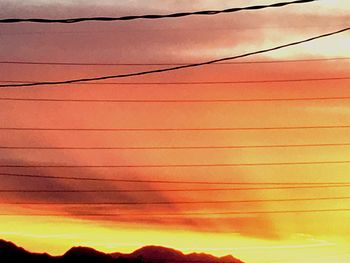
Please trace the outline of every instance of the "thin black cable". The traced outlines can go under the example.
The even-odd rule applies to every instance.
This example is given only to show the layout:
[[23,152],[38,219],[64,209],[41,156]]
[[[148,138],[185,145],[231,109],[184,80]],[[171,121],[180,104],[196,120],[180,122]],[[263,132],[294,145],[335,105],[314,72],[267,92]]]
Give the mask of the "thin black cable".
[[197,164],[150,164],[128,165],[32,165],[0,164],[0,168],[182,168],[211,167],[241,167],[264,166],[280,166],[303,165],[313,165],[350,164],[350,160],[342,160],[340,161],[317,161],[295,162],[278,162],[256,163],[229,163]]
[[[4,37],[5,36],[29,35],[33,35],[66,34],[87,34],[95,36],[97,34],[112,34],[118,32],[142,32],[175,31],[207,31],[233,31],[252,30],[275,29],[290,29],[303,28],[301,29],[310,28],[326,28],[347,26],[344,24],[317,24],[319,25],[311,24],[306,24],[298,25],[292,24],[294,25],[281,25],[247,26],[241,26],[211,27],[170,27],[148,28],[129,28],[127,29],[123,28],[119,28],[115,30],[85,30],[63,31],[52,31],[54,30],[46,31],[37,31],[5,32],[1,32],[0,36]],[[188,62],[184,64],[189,64]]]
[[298,0],[296,1],[282,2],[266,5],[258,5],[235,8],[231,8],[222,10],[212,10],[189,12],[185,12],[168,14],[160,15],[159,14],[153,15],[138,15],[134,16],[112,17],[83,17],[79,18],[57,19],[35,18],[18,18],[0,19],[0,23],[18,23],[22,22],[43,23],[77,23],[85,21],[98,21],[102,22],[119,21],[127,21],[139,19],[155,19],[172,18],[176,18],[188,16],[201,15],[215,15],[223,13],[232,13],[236,12],[243,11],[259,10],[267,8],[276,8],[294,4],[300,4],[319,1],[317,0]]
[[321,129],[346,129],[350,128],[350,125],[319,125],[315,126],[296,126],[262,127],[212,127],[204,128],[200,127],[196,128],[55,128],[33,127],[0,127],[0,131],[71,131],[94,132],[183,132],[206,131],[253,131],[276,130],[298,130]]
[[184,168],[207,167],[242,167],[247,166],[245,167],[254,166],[277,166],[300,165],[317,165],[340,164],[349,164],[350,160],[343,160],[341,161],[319,161],[297,162],[292,162],[270,163],[216,163],[208,164],[210,163],[200,164],[146,164],[124,165],[30,165],[8,164],[0,164],[0,168]]
[[350,146],[350,143],[322,143],[318,144],[291,144],[269,145],[225,145],[221,146],[217,145],[199,146],[131,146],[123,147],[119,146],[97,147],[70,147],[62,146],[64,147],[46,146],[1,146],[0,144],[0,149],[9,150],[184,150],[207,149],[249,149],[272,148],[291,148],[314,147],[341,147]]
[[0,193],[142,193],[165,192],[195,192],[230,191],[245,191],[268,190],[274,190],[297,189],[315,189],[338,188],[346,188],[350,187],[350,185],[333,185],[305,185],[289,186],[267,187],[247,187],[225,188],[198,188],[176,189],[88,189],[84,190],[78,189],[73,190],[59,189],[41,189],[37,190],[17,189],[0,189]]
[[210,185],[341,185],[341,184],[345,185],[350,184],[350,182],[297,182],[235,182],[213,181],[197,181],[175,180],[150,180],[128,179],[102,178],[93,177],[86,177],[64,176],[56,176],[46,175],[32,174],[12,173],[8,173],[0,172],[0,176],[10,177],[42,179],[72,180],[83,181],[89,181],[100,182],[98,181],[107,182],[111,182],[134,183],[171,184],[181,184]]
[[70,214],[48,213],[45,214],[41,213],[22,214],[6,213],[1,213],[0,216],[31,216],[38,217],[42,216],[46,217],[51,216],[57,217],[58,216],[70,216],[93,217],[120,217],[127,216],[125,217],[136,216],[148,217],[157,216],[192,216],[229,215],[238,215],[261,214],[279,214],[302,213],[306,213],[335,212],[349,212],[350,208],[339,208],[337,209],[319,209],[297,210],[281,210],[259,211],[239,211],[217,212],[200,212],[178,213],[78,213]]
[[317,201],[340,200],[346,200],[350,199],[349,195],[344,197],[326,197],[304,198],[297,198],[275,199],[266,199],[232,200],[221,200],[191,201],[183,201],[161,202],[53,202],[5,202],[0,202],[1,205],[85,205],[83,206],[94,205],[158,205],[185,204],[183,205],[190,204],[219,204],[242,203],[249,203],[272,202],[292,202],[313,201]]
[[[346,76],[342,77],[334,77],[312,78],[308,78],[300,79],[302,78],[294,79],[278,79],[256,80],[248,80],[226,81],[199,81],[177,82],[98,82],[76,83],[70,83],[77,85],[136,85],[134,86],[141,85],[204,85],[227,84],[246,84],[269,83],[277,83],[300,82],[306,82],[327,81],[350,80],[350,76]],[[25,84],[36,83],[36,81],[11,80],[5,80],[0,82],[7,83],[20,83]]]
[[[73,62],[52,62],[46,61],[42,62],[38,61],[0,61],[0,64],[4,64],[27,65],[43,65],[66,66],[163,66],[180,65],[193,64],[193,62],[173,63],[95,63]],[[239,64],[237,65],[246,64],[265,64],[286,63],[309,62],[333,61],[336,60],[349,60],[350,57],[337,57],[335,58],[325,58],[305,59],[301,59],[279,60],[243,61],[237,62],[225,62],[215,64],[217,65],[232,65]],[[21,80],[17,82],[22,82]],[[27,82],[29,81],[24,81]]]
[[0,85],[0,87],[27,87],[32,86],[53,85],[68,84],[80,82],[85,82],[102,80],[128,77],[145,75],[172,71],[189,68],[192,68],[226,61],[250,56],[270,52],[276,50],[282,49],[288,47],[293,46],[312,41],[318,39],[342,33],[350,30],[350,27],[339,30],[306,39],[282,45],[271,48],[261,50],[247,53],[235,56],[222,58],[205,62],[185,65],[167,68],[162,69],[158,69],[125,74],[104,76],[99,77],[87,78],[76,79],[60,81],[52,81],[29,83],[3,84]]
[[0,97],[0,101],[22,101],[45,102],[66,102],[101,103],[234,103],[257,102],[268,102],[291,101],[312,101],[335,100],[346,100],[350,99],[350,96],[330,96],[328,97],[317,97],[283,98],[267,98],[229,99],[134,99],[79,99],[41,98],[29,98],[7,97]]

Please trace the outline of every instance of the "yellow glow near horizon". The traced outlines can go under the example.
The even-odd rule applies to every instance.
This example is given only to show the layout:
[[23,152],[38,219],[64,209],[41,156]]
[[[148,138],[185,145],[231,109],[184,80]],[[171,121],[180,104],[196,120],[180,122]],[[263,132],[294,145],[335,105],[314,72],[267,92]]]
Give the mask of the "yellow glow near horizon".
[[[181,250],[185,253],[198,252],[204,252],[219,256],[231,254],[238,258],[254,263],[269,262],[290,262],[288,260],[294,259],[302,263],[310,262],[310,259],[321,260],[316,262],[327,262],[326,258],[331,257],[340,263],[350,259],[350,252],[348,241],[330,237],[323,239],[303,234],[297,234],[281,240],[268,240],[244,237],[234,233],[207,233],[190,231],[170,230],[159,230],[130,228],[121,226],[107,227],[93,222],[56,217],[40,218],[33,217],[30,225],[27,218],[11,217],[9,218],[0,218],[0,234],[2,238],[7,239],[29,250],[36,252],[49,252],[55,255],[60,255],[73,246],[88,246],[104,252],[120,252],[129,253],[139,248],[150,244],[150,237],[152,237],[152,245],[158,245]],[[56,227],[59,222],[60,228]]]

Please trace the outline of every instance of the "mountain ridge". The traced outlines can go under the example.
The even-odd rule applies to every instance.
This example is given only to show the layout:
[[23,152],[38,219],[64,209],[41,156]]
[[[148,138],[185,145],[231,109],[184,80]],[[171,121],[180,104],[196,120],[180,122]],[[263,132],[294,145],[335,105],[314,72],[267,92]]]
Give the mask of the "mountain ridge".
[[145,246],[140,248],[129,254],[119,253],[120,252],[110,253],[104,253],[92,248],[79,246],[73,247],[60,256],[52,256],[46,253],[33,253],[28,251],[23,248],[18,246],[11,242],[0,239],[0,262],[3,263],[24,262],[45,263],[71,263],[75,262],[84,263],[174,263],[178,262],[211,263],[245,263],[231,255],[229,255],[222,257],[216,257],[212,255],[204,253],[195,253],[185,254],[178,250],[173,249],[160,246]]

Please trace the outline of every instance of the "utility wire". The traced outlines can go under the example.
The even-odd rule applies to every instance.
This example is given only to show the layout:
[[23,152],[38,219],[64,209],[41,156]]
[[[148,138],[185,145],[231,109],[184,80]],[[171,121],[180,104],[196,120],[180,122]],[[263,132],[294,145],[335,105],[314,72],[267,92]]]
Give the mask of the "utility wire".
[[30,35],[60,35],[67,34],[65,35],[74,34],[86,34],[95,36],[98,34],[111,34],[123,32],[131,33],[132,32],[147,32],[170,31],[190,31],[188,32],[199,31],[238,31],[258,30],[271,29],[282,29],[315,28],[317,29],[322,28],[332,28],[346,26],[346,25],[342,23],[332,24],[319,24],[317,25],[313,24],[291,25],[273,25],[251,26],[232,26],[210,27],[168,27],[146,28],[127,28],[129,29],[122,28],[107,30],[84,30],[64,31],[60,30],[58,31],[54,30],[46,31],[25,31],[17,32],[9,31],[0,33],[1,37],[7,36]]
[[259,98],[237,99],[80,99],[40,98],[29,98],[7,97],[0,97],[0,101],[22,101],[45,102],[72,102],[95,103],[233,103],[256,102],[268,102],[291,101],[313,101],[342,100],[346,100],[350,99],[350,96],[331,96],[327,97],[319,97],[281,98]]
[[238,211],[216,212],[199,212],[177,213],[78,213],[70,214],[48,213],[45,214],[41,213],[21,214],[5,213],[1,213],[0,216],[29,216],[38,217],[42,216],[46,217],[51,216],[57,217],[58,216],[70,216],[93,217],[125,217],[140,216],[145,217],[160,216],[164,217],[169,216],[199,216],[222,215],[239,215],[262,214],[280,214],[303,213],[310,213],[333,212],[331,213],[338,212],[349,212],[350,208],[339,208],[337,209],[318,209],[296,210],[280,210],[258,211]]
[[128,77],[145,75],[165,72],[178,70],[182,69],[198,67],[226,61],[250,56],[269,52],[293,46],[312,41],[318,39],[327,37],[345,32],[350,30],[350,27],[320,35],[306,39],[270,48],[252,52],[230,57],[221,58],[214,60],[204,62],[173,67],[146,71],[142,71],[133,73],[122,74],[88,78],[75,79],[59,81],[47,81],[31,83],[0,84],[0,87],[28,87],[32,86],[53,85],[68,84],[80,82],[85,82],[102,80]]
[[298,198],[276,199],[268,199],[236,200],[220,200],[214,201],[216,200],[196,201],[184,201],[162,202],[54,202],[56,203],[48,202],[0,202],[1,205],[85,205],[83,206],[96,205],[163,205],[182,204],[186,205],[187,204],[219,204],[242,203],[249,203],[272,202],[290,202],[313,201],[318,201],[341,200],[346,200],[350,199],[350,197],[347,196],[343,197],[326,197],[304,198]]
[[32,174],[8,173],[0,172],[0,176],[8,177],[31,178],[46,179],[69,180],[85,181],[89,181],[100,182],[98,181],[107,182],[112,182],[133,183],[172,184],[177,184],[214,185],[343,185],[350,185],[350,182],[315,182],[235,182],[213,181],[197,181],[175,180],[149,180],[127,179],[104,178],[90,177],[85,177],[63,176],[56,176],[46,175]]
[[259,10],[269,8],[276,8],[294,4],[300,4],[312,2],[316,2],[318,0],[298,0],[296,1],[282,2],[266,5],[258,5],[226,9],[222,10],[212,10],[189,12],[185,12],[168,14],[140,15],[133,16],[113,17],[82,17],[78,18],[58,19],[36,18],[16,18],[0,19],[0,23],[18,23],[22,22],[43,23],[77,23],[87,21],[98,21],[102,22],[119,21],[127,21],[139,19],[152,19],[175,18],[198,15],[215,15],[223,13],[232,13],[242,11],[246,11]]
[[225,188],[204,188],[170,189],[96,189],[80,190],[52,189],[29,190],[25,189],[0,189],[0,193],[134,193],[165,192],[195,192],[230,191],[238,191],[273,190],[296,189],[315,189],[338,188],[346,188],[350,187],[350,185],[335,185],[300,185],[295,186],[261,187],[247,187]]
[[264,166],[281,166],[304,165],[323,165],[350,164],[350,160],[343,160],[339,161],[316,161],[294,162],[277,162],[255,163],[214,163],[208,164],[210,163],[202,164],[150,164],[128,165],[30,165],[8,164],[0,164],[0,168],[185,168],[208,167],[241,167]]
[[0,32],[2,37],[6,36],[29,35],[48,35],[67,34],[65,35],[74,34],[86,34],[95,36],[97,34],[110,34],[124,32],[130,33],[133,32],[142,32],[175,31],[193,31],[224,31],[233,31],[252,30],[275,29],[291,29],[303,28],[301,29],[310,28],[330,28],[346,26],[345,24],[319,24],[317,25],[313,24],[291,25],[274,25],[252,26],[233,26],[211,27],[169,27],[147,28],[127,28],[129,29],[122,28],[107,30],[84,30],[64,31],[60,30],[58,31],[54,30],[46,31],[35,31],[7,32]]
[[[38,61],[0,61],[0,64],[4,64],[27,65],[43,65],[66,66],[164,66],[179,65],[194,64],[189,62],[179,63],[95,63],[73,62],[50,62],[46,61],[42,62]],[[232,65],[239,64],[237,65],[246,64],[264,64],[287,63],[310,62],[332,61],[341,60],[349,60],[350,57],[338,57],[334,58],[326,58],[304,59],[277,60],[240,61],[241,62],[223,62],[215,64],[217,65]],[[17,82],[22,82],[21,80]],[[24,81],[27,82],[29,81]]]
[[0,144],[0,149],[9,150],[180,150],[213,149],[249,149],[272,148],[291,148],[314,147],[341,147],[350,146],[350,143],[322,143],[318,144],[290,144],[268,145],[226,145],[218,146],[220,145],[197,146],[131,146],[123,147],[119,146],[97,147],[74,147],[44,146],[1,146]]
[[[277,79],[255,80],[248,80],[226,81],[198,81],[176,82],[98,82],[76,83],[70,83],[77,85],[136,85],[193,85],[202,85],[225,84],[245,84],[268,83],[274,83],[297,82],[303,82],[326,81],[350,80],[350,76],[346,76],[342,77],[332,77],[312,78],[308,78],[286,79]],[[17,80],[11,81],[13,80],[7,81],[0,81],[0,82],[7,83],[18,83],[27,84],[36,83],[36,81],[27,81]]]
[[276,130],[298,130],[321,129],[345,129],[350,128],[350,125],[319,125],[315,126],[286,126],[264,127],[212,127],[204,128],[200,127],[196,128],[61,128],[27,127],[0,127],[0,131],[73,131],[96,132],[180,132],[207,131],[253,131]]

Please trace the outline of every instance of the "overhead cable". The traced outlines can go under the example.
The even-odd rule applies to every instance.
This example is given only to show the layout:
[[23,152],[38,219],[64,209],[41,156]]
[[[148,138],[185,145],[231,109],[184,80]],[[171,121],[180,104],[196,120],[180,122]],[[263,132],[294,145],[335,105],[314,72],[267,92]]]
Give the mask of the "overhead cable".
[[78,189],[73,189],[69,190],[65,189],[38,189],[34,190],[24,189],[0,189],[0,193],[138,193],[161,192],[195,192],[228,191],[244,191],[267,190],[274,190],[297,189],[315,189],[338,188],[346,188],[350,187],[350,185],[342,184],[333,184],[331,185],[306,185],[284,186],[262,187],[246,187],[224,188],[189,188],[167,189],[88,189],[84,190]]
[[10,173],[0,172],[0,176],[7,177],[29,178],[34,179],[49,179],[66,180],[89,181],[100,182],[98,181],[107,182],[132,183],[141,183],[164,184],[170,184],[207,185],[342,185],[350,185],[350,182],[338,181],[329,182],[331,181],[321,182],[266,182],[248,182],[226,181],[199,181],[177,180],[156,180],[126,179],[110,178],[93,177],[71,176],[56,176],[52,175],[32,174],[14,173]]
[[87,146],[83,147],[75,146],[0,146],[0,149],[9,150],[180,150],[213,149],[249,149],[272,148],[292,148],[315,147],[337,147],[350,146],[350,142],[348,143],[330,143],[308,144],[286,144],[264,145],[218,145],[196,146],[108,146],[92,147]]
[[317,125],[313,126],[281,126],[259,127],[193,127],[183,128],[179,127],[169,128],[65,128],[43,127],[0,127],[0,131],[62,131],[91,132],[186,132],[209,131],[258,131],[281,130],[303,130],[326,129],[346,129],[350,128],[350,125]]
[[0,168],[182,168],[219,167],[244,167],[267,166],[292,166],[315,165],[329,165],[350,164],[350,160],[340,160],[330,161],[309,161],[287,162],[274,162],[252,163],[202,163],[174,164],[131,164],[109,165],[60,165],[56,164],[50,165],[28,164],[24,165],[20,164],[0,164]]
[[55,98],[47,98],[9,97],[0,97],[0,101],[12,101],[35,102],[66,102],[99,103],[234,103],[257,102],[268,102],[291,101],[316,101],[339,100],[349,100],[350,96],[328,96],[326,97],[297,97],[275,98],[261,98],[223,99],[77,99]]
[[291,202],[314,201],[323,201],[342,200],[346,200],[350,199],[349,195],[342,197],[320,197],[302,198],[268,199],[255,199],[233,200],[215,200],[193,201],[174,201],[166,202],[160,201],[138,202],[13,202],[1,201],[0,204],[3,205],[82,205],[86,206],[103,205],[160,205],[185,204],[183,205],[190,204],[219,204],[242,203],[249,203],[272,202]]
[[97,21],[101,22],[122,21],[127,21],[139,19],[150,19],[154,20],[157,19],[172,18],[176,18],[190,16],[196,16],[200,15],[202,16],[207,15],[205,16],[211,15],[209,16],[225,13],[232,13],[242,11],[251,11],[264,9],[269,8],[276,8],[283,7],[289,5],[296,4],[300,4],[313,2],[317,2],[319,0],[295,0],[297,1],[280,2],[271,4],[263,5],[256,5],[243,7],[231,8],[220,10],[209,10],[189,12],[184,12],[168,14],[158,14],[140,15],[136,15],[117,17],[83,17],[75,18],[59,19],[37,18],[12,18],[0,19],[0,23],[8,23],[6,24],[15,23],[27,22],[36,23],[66,23],[70,24],[74,23],[78,23],[86,21]]
[[[100,63],[78,62],[68,62],[38,61],[0,61],[0,64],[28,65],[42,65],[65,66],[163,66],[180,65],[193,64],[193,62],[175,63]],[[270,64],[287,63],[310,62],[334,61],[339,60],[349,60],[350,57],[335,57],[333,58],[324,58],[304,59],[300,59],[278,60],[280,59],[272,60],[265,60],[230,62],[225,62],[217,63],[214,65],[232,65],[239,64],[237,65],[246,64]]]
[[189,68],[193,68],[212,64],[227,61],[246,57],[250,56],[269,52],[293,46],[323,38],[331,36],[345,32],[350,30],[350,27],[320,35],[306,39],[270,48],[229,57],[221,58],[209,61],[198,63],[172,67],[139,72],[123,74],[115,75],[111,75],[96,77],[76,79],[65,80],[61,81],[48,81],[29,83],[2,84],[0,84],[0,87],[29,87],[33,86],[54,85],[69,84],[73,83],[95,81],[111,79],[122,78],[152,74],[172,71]]
[[[193,81],[171,82],[100,82],[74,83],[70,84],[83,85],[131,85],[135,86],[142,85],[205,85],[228,84],[245,84],[268,83],[275,83],[298,82],[303,82],[326,81],[350,80],[350,76],[344,76],[340,77],[333,77],[311,78],[305,78],[283,79],[273,79],[251,80],[245,80],[223,81]],[[20,83],[25,84],[36,83],[36,81],[11,80],[7,80],[1,81],[0,82],[7,83]]]
[[167,217],[199,216],[232,215],[240,215],[263,214],[283,214],[306,213],[316,213],[329,212],[333,214],[336,212],[350,212],[350,208],[337,208],[333,209],[316,209],[294,210],[286,210],[248,211],[236,211],[214,212],[198,212],[176,213],[80,213],[73,213],[69,214],[55,213],[29,213],[31,214],[0,213],[0,216],[7,216],[14,217],[12,216],[23,217],[31,216],[34,217],[64,217],[68,216],[83,217],[130,217],[134,216],[145,217],[158,217],[156,216]]

